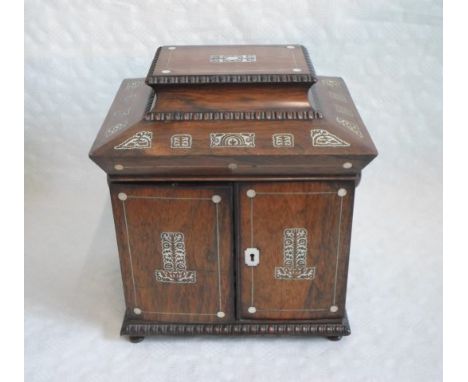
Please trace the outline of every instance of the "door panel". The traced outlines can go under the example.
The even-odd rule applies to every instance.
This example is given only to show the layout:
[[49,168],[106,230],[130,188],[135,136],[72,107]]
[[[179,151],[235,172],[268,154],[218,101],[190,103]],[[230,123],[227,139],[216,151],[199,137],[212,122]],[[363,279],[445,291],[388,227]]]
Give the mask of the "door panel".
[[[240,217],[239,222],[239,280],[241,300],[239,306],[240,316],[245,319],[306,319],[334,317],[342,317],[344,313],[347,269],[354,189],[354,182],[329,182],[261,183],[242,184],[239,188]],[[247,266],[256,258],[255,249],[259,251],[258,266]]]
[[132,185],[115,183],[111,185],[111,195],[114,212],[127,309],[137,318],[148,320],[172,322],[222,322],[234,318],[232,234],[231,187],[198,187],[194,186]]

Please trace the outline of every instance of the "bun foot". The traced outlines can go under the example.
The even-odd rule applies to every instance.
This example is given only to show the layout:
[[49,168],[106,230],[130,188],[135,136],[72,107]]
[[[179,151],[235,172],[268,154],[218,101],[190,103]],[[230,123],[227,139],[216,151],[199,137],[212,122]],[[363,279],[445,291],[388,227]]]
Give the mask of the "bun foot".
[[342,336],[330,336],[326,338],[329,340],[332,341],[338,341],[342,339]]
[[138,343],[143,341],[145,337],[143,336],[130,336],[129,338],[130,342],[134,343]]

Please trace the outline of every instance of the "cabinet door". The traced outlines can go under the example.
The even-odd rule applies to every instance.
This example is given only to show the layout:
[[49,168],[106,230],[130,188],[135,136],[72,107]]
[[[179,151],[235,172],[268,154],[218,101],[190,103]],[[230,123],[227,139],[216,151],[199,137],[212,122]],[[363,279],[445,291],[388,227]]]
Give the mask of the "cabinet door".
[[234,306],[233,288],[232,211],[232,195],[230,187],[200,187],[161,185],[132,185],[115,183],[110,186],[119,250],[125,297],[128,312],[138,318],[154,321],[177,322],[222,322],[233,318]]
[[354,182],[317,181],[316,182],[272,183],[260,183],[244,184],[239,187],[240,214],[239,225],[239,270],[240,300],[239,309],[241,317],[245,319],[306,319],[342,317],[344,313],[354,186]]

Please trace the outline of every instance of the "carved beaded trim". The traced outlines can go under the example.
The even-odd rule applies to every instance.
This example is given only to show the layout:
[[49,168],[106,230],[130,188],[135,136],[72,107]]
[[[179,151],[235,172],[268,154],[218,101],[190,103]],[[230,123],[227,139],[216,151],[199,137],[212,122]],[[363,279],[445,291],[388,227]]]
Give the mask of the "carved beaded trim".
[[218,112],[147,112],[144,117],[144,121],[180,121],[203,120],[309,120],[322,119],[323,117],[322,113],[313,110],[291,111],[286,110],[284,111],[240,111]]
[[154,71],[154,69],[159,58],[160,53],[162,49],[162,47],[159,47],[156,52],[152,62],[151,64],[146,78],[145,81],[146,84],[149,84],[149,78],[153,75]]
[[320,324],[308,323],[280,324],[249,324],[245,323],[241,324],[168,324],[146,323],[129,323],[125,322],[121,330],[121,335],[141,336],[158,335],[195,335],[199,334],[218,335],[291,335],[316,336],[346,336],[352,334],[347,321],[341,324],[328,324],[324,323]]
[[[310,72],[311,74],[312,72],[315,77],[315,70],[311,61],[309,53],[305,47],[301,45],[302,46],[300,46],[304,56],[306,62]],[[314,82],[318,82],[316,78]]]
[[232,74],[230,75],[187,75],[171,76],[167,75],[163,76],[151,76],[146,79],[146,83],[150,85],[177,84],[205,84],[209,83],[213,84],[220,83],[307,83],[314,84],[317,80],[313,75],[307,74],[248,74],[236,75]]

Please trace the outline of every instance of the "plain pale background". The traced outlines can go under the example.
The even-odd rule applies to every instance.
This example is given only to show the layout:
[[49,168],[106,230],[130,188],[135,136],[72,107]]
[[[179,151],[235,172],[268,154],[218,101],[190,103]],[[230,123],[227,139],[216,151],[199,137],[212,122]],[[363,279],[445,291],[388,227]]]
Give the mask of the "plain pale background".
[[[408,0],[248,1],[222,0],[188,1],[167,0],[153,1],[79,1],[27,0],[25,18],[25,241],[25,376],[27,381],[309,381],[439,381],[442,377],[442,247],[441,243],[442,113],[442,5],[440,1]],[[144,77],[157,47],[164,44],[299,43],[307,47],[318,74],[343,76],[381,155],[364,170],[361,185],[357,188],[347,301],[353,335],[335,343],[320,339],[184,338],[153,338],[135,346],[119,336],[124,307],[114,230],[105,174],[86,157],[122,78]]]

